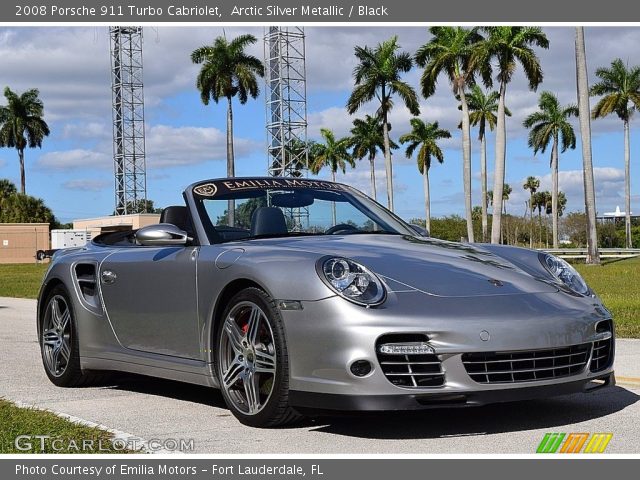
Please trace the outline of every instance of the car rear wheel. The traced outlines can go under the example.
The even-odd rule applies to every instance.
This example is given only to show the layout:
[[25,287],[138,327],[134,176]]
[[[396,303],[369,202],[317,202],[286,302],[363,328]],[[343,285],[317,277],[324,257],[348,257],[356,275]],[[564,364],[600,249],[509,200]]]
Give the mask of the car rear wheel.
[[254,288],[247,288],[234,296],[225,309],[216,337],[216,371],[224,399],[231,412],[244,424],[256,427],[273,427],[293,422],[301,417],[288,405],[288,383],[289,377],[288,358],[282,321],[274,301],[261,290]]
[[44,309],[41,314],[40,323],[40,333],[39,338],[42,358],[45,372],[53,384],[62,387],[71,387],[86,386],[100,381],[104,378],[103,375],[90,372],[82,372],[80,362],[78,341],[76,320],[68,292],[62,285],[55,286],[47,297]]

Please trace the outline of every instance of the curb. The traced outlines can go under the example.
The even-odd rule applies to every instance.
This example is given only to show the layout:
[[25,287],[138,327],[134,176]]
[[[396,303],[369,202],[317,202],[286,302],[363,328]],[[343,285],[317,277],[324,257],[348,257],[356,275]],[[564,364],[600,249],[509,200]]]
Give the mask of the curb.
[[175,454],[181,452],[163,449],[150,449],[148,441],[138,436],[94,422],[72,415],[31,404],[20,401],[15,401],[6,399],[19,408],[36,410],[51,413],[72,423],[91,428],[96,428],[107,432],[113,435],[113,440],[121,442],[124,445],[135,445],[139,447],[136,453],[159,454]]

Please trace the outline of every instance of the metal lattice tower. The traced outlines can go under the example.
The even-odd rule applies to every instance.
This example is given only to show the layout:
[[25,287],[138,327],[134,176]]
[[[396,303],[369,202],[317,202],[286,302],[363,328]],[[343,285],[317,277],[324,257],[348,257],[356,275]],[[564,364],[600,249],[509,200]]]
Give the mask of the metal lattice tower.
[[[113,112],[113,146],[115,177],[115,214],[120,215],[131,213],[139,213],[137,208],[139,201],[147,199],[146,182],[144,115],[142,37],[142,27],[111,26],[109,30],[111,43],[112,90]],[[146,212],[146,200],[143,208]]]
[[305,36],[303,27],[266,27],[265,32],[265,60],[267,88],[266,93],[268,149],[268,172],[270,176],[291,176],[296,177],[305,176],[308,165],[307,136],[306,74],[305,63]]
[[[264,53],[266,73],[266,91],[268,172],[269,176],[296,177],[306,177],[308,170],[307,116],[306,91],[305,44],[305,35],[303,27],[266,27],[264,38]],[[292,230],[301,230],[308,225],[309,213],[307,208],[286,209],[284,213],[291,225]]]

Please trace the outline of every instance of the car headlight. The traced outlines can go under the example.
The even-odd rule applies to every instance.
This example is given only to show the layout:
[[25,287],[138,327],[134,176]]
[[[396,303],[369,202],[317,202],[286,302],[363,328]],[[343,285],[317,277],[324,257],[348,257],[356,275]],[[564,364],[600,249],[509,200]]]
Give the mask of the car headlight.
[[374,306],[379,305],[385,301],[386,293],[384,286],[378,277],[364,266],[352,260],[341,257],[324,257],[318,261],[317,270],[320,277],[332,290],[342,297],[354,303],[364,306]]
[[562,259],[549,254],[540,254],[540,260],[543,265],[554,277],[558,279],[570,289],[575,292],[581,295],[590,295],[590,289],[582,277],[569,263]]

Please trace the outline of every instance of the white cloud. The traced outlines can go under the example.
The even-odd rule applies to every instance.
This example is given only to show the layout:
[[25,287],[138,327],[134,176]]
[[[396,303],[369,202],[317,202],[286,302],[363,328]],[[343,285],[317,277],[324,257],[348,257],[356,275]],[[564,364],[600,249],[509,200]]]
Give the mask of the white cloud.
[[72,149],[72,150],[48,152],[40,156],[37,162],[38,166],[44,169],[59,170],[65,170],[85,168],[108,168],[112,166],[112,158],[104,152],[81,149]]
[[102,122],[89,122],[87,123],[68,123],[63,126],[62,133],[62,138],[67,139],[76,140],[111,141],[113,135],[110,123]]
[[63,189],[90,192],[95,192],[100,191],[108,187],[112,186],[112,182],[102,181],[104,180],[86,179],[78,179],[74,180],[70,180],[63,183],[62,185]]
[[[226,133],[214,128],[193,127],[189,126],[175,127],[164,125],[155,125],[147,128],[146,135],[146,149],[147,163],[150,168],[159,168],[202,163],[206,161],[217,161],[226,160]],[[248,155],[263,146],[251,140],[240,138],[235,138],[234,145],[236,158]]]

